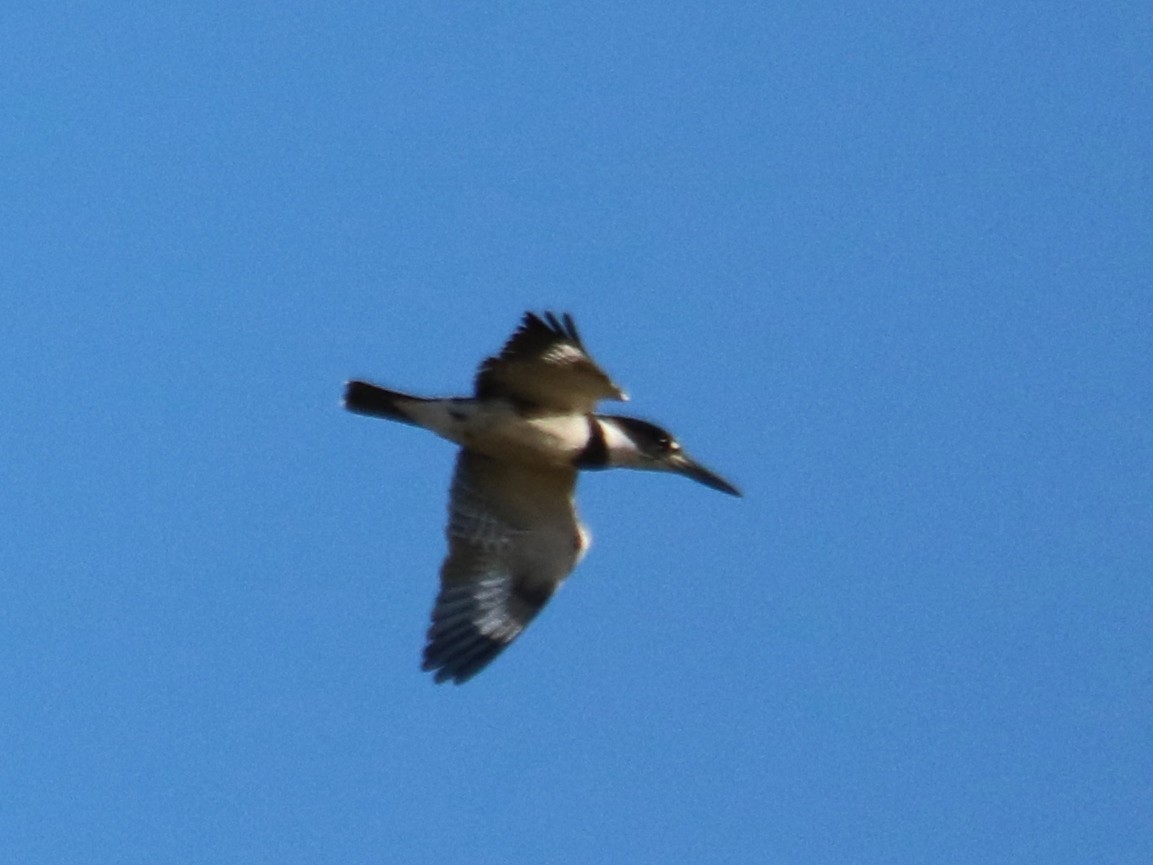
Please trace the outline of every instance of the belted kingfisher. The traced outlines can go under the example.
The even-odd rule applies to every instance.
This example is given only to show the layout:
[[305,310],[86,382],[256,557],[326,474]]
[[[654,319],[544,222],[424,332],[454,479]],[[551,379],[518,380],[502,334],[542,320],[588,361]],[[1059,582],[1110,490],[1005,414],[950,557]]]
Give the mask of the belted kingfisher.
[[626,395],[593,360],[584,347],[571,315],[527,313],[500,353],[479,366],[473,397],[422,398],[355,380],[347,382],[343,404],[350,411],[423,427],[460,446],[451,487],[447,530],[448,553],[441,567],[440,581],[421,669],[434,672],[435,682],[466,682],[494,660],[531,622],[585,554],[590,538],[575,511],[574,495],[577,470],[628,468],[679,473],[727,494],[741,495],[734,486],[690,458],[672,435],[654,424],[630,417],[595,414],[598,400],[628,400]]

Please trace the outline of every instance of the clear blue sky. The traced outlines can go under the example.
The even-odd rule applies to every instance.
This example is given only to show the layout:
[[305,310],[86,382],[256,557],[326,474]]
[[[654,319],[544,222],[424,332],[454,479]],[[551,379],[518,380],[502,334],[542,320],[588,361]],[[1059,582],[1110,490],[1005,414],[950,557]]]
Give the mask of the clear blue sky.
[[[8,3],[0,13],[0,513],[0,861],[16,863],[772,863],[1149,863],[1153,854],[1153,9],[1147,2],[927,5],[584,3],[565,9],[537,4]],[[452,447],[416,430],[343,413],[337,400],[350,375],[427,393],[459,393],[527,309],[572,310],[593,353],[633,395],[632,411],[672,428],[692,452],[746,490],[739,501],[677,478],[618,472],[585,477],[579,496],[595,545],[570,582],[516,645],[468,686],[436,686],[417,667],[440,558]]]

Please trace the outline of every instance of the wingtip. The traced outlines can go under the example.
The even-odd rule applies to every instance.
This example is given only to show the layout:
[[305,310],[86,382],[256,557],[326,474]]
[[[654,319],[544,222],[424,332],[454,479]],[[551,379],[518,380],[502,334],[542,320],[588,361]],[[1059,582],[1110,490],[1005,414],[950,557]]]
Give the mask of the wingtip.
[[434,684],[451,683],[455,685],[461,685],[472,679],[484,669],[503,651],[507,644],[489,640],[474,641],[463,647],[428,644],[421,666],[422,671],[433,673]]
[[438,668],[434,665],[423,663],[420,668],[424,672],[429,672],[433,673],[433,684],[440,685],[448,683],[459,686],[469,680],[474,674],[466,676],[457,673],[446,667]]

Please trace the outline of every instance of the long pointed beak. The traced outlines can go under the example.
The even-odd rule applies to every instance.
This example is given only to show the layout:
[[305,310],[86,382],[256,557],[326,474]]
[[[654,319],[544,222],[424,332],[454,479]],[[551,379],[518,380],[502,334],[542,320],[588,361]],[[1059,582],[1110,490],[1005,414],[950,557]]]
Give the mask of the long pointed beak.
[[732,484],[681,452],[667,462],[670,470],[688,477],[700,483],[709,487],[731,495],[741,497],[742,493]]

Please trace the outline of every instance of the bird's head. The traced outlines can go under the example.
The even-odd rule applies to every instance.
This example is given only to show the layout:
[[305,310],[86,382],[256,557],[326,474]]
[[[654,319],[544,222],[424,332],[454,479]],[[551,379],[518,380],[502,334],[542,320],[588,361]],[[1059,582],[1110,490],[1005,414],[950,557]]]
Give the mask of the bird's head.
[[680,474],[712,488],[736,496],[741,496],[740,490],[690,457],[674,436],[662,428],[644,420],[620,416],[600,416],[605,428],[609,462],[614,465],[644,470],[662,471]]

